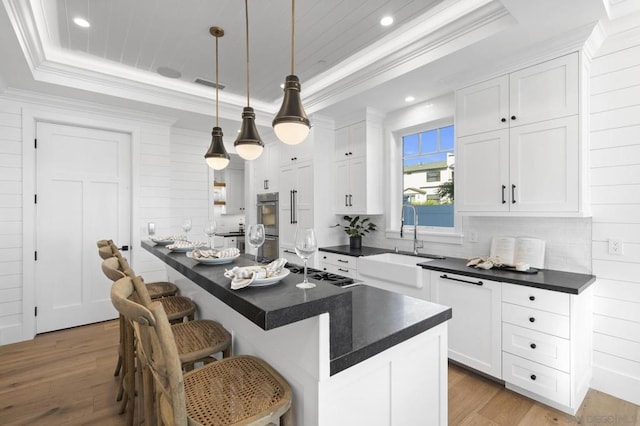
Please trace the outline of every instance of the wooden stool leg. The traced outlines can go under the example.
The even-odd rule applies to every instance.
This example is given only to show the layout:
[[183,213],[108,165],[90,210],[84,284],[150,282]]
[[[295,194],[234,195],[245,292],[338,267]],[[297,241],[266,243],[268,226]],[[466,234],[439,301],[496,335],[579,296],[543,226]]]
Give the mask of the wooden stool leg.
[[124,348],[124,372],[123,370],[124,392],[125,392],[121,407],[121,413],[126,412],[126,424],[132,426],[134,422],[135,394],[135,366],[134,341],[133,330],[130,324],[126,321],[125,329]]
[[144,368],[142,373],[143,387],[144,413],[144,422],[145,426],[154,426],[154,390],[153,377],[151,373],[148,368]]

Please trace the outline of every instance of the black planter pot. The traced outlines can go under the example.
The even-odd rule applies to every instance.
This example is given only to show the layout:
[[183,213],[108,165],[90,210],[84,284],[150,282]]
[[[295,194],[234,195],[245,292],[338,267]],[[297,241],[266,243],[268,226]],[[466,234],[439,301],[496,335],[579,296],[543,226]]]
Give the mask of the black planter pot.
[[355,249],[360,249],[362,245],[362,238],[361,236],[357,236],[355,237],[349,237],[350,244],[350,248]]

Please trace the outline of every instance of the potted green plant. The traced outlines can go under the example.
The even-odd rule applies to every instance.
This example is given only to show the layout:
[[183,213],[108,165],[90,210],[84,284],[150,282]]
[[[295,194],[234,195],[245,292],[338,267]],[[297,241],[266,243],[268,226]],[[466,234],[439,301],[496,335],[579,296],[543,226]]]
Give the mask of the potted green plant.
[[359,249],[361,248],[361,240],[363,235],[376,230],[376,225],[371,222],[369,218],[365,217],[361,219],[360,216],[351,217],[351,216],[346,215],[342,218],[348,223],[344,226],[344,230],[350,239],[350,248]]

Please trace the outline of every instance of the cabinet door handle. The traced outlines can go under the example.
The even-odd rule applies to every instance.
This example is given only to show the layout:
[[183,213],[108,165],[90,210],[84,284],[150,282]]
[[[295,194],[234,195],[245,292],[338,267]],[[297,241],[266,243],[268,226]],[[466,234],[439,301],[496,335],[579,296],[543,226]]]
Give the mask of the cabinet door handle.
[[514,115],[512,115],[511,118],[511,120],[516,120],[516,116]]
[[535,317],[529,317],[529,321],[532,323],[536,322],[535,321]]
[[345,263],[349,263],[347,260],[337,259],[338,262]]
[[537,376],[533,374],[530,376],[531,380],[535,381],[537,377],[535,377]]
[[349,207],[352,207],[352,194],[349,194]]
[[537,345],[535,343],[531,343],[530,346],[531,349],[536,349]]
[[503,119],[502,117],[500,121],[503,123],[505,123],[507,121],[506,118],[503,117]]
[[345,207],[348,207],[348,196],[349,195],[345,194]]
[[347,156],[350,154],[347,152],[346,151],[344,155]]
[[283,252],[286,253],[292,254],[296,254],[295,251],[291,251],[291,250],[284,249]]
[[535,301],[535,296],[529,296],[529,300],[531,301]]
[[345,272],[350,272],[347,270],[342,268],[338,268],[337,267],[338,271]]
[[348,152],[349,155],[352,155],[352,152]]
[[481,281],[471,281],[457,278],[453,278],[448,276],[445,274],[444,274],[440,276],[440,278],[455,281],[470,284],[481,286],[483,285],[483,282]]
[[500,186],[502,187],[502,204],[505,204],[506,202],[505,198],[505,194],[506,186],[504,185]]
[[511,187],[512,191],[511,190],[512,194],[512,203],[515,204],[516,202],[515,193],[516,185],[514,184],[512,184],[512,189]]
[[294,207],[293,194],[293,190],[291,190],[290,193],[290,224],[292,224],[294,223],[293,214]]
[[294,219],[293,223],[296,224],[298,223],[297,218],[298,213],[297,198],[297,190],[293,190],[294,201],[294,205],[292,206],[292,210]]

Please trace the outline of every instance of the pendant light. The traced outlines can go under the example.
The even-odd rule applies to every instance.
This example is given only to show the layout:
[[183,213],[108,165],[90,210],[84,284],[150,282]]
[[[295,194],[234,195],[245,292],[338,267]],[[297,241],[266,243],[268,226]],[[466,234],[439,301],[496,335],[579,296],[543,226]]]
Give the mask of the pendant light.
[[218,62],[218,39],[224,35],[224,30],[219,27],[211,27],[209,31],[216,41],[216,80],[215,84],[216,94],[216,123],[211,133],[212,137],[211,144],[208,151],[204,156],[209,167],[215,170],[223,170],[229,163],[230,157],[224,146],[222,129],[219,126],[218,97],[219,87],[219,83],[218,79],[219,75]]
[[308,135],[310,130],[310,124],[303,107],[300,95],[301,87],[298,77],[294,73],[294,44],[295,22],[295,0],[292,0],[291,42],[291,74],[285,77],[284,96],[282,105],[272,123],[275,133],[279,140],[286,144],[295,145],[304,141]]
[[255,160],[261,155],[264,148],[264,144],[260,138],[255,123],[255,114],[253,109],[250,105],[250,75],[249,52],[249,33],[248,10],[248,0],[245,0],[246,36],[246,56],[247,90],[247,106],[243,108],[241,130],[234,144],[236,151],[240,157],[246,160]]

